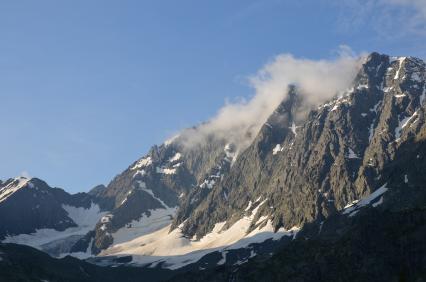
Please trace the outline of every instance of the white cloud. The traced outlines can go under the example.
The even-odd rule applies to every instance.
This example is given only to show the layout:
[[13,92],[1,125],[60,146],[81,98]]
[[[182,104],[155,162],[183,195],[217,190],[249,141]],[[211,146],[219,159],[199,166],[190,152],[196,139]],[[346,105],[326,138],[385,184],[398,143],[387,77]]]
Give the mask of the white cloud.
[[20,174],[21,177],[24,177],[29,179],[32,178],[30,174],[29,175],[28,171],[22,171]]
[[334,96],[340,91],[347,89],[355,77],[361,63],[359,57],[354,55],[347,46],[341,46],[336,58],[329,60],[313,60],[301,58],[297,58],[290,54],[282,54],[276,57],[262,68],[256,74],[248,79],[256,94],[249,100],[241,99],[237,102],[227,104],[219,110],[216,116],[206,123],[201,125],[196,129],[188,130],[185,132],[191,136],[185,139],[191,140],[191,144],[199,142],[211,134],[244,147],[250,142],[267,119],[287,95],[288,85],[295,84],[298,88],[300,93],[310,105],[316,105]]

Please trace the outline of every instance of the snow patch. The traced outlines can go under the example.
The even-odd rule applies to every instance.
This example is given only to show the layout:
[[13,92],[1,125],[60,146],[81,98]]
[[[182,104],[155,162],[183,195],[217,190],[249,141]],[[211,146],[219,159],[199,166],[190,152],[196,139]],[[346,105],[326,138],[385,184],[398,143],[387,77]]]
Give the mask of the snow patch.
[[338,103],[336,103],[332,109],[330,111],[332,112],[338,109],[338,108],[340,104]]
[[269,218],[267,217],[269,216],[262,216],[256,221],[255,225],[258,225],[262,223]]
[[221,252],[222,258],[218,263],[217,261],[217,265],[222,265],[226,263],[226,256],[228,252],[229,251],[223,251]]
[[13,236],[8,236],[1,242],[6,243],[13,243],[27,245],[42,250],[42,246],[53,241],[65,241],[71,237],[77,235],[83,236],[95,228],[97,222],[108,213],[102,212],[97,204],[92,203],[90,208],[86,209],[82,207],[77,207],[65,205],[61,206],[67,211],[69,217],[79,226],[65,229],[64,231],[60,231],[53,229],[43,228],[45,229],[37,229],[34,233],[28,234],[21,234]]
[[290,128],[294,135],[297,136],[297,134],[296,130],[298,127],[294,122],[293,120],[291,127]]
[[152,190],[146,188],[146,184],[144,182],[140,181],[137,182],[139,182],[139,186],[143,191],[147,193],[153,198],[159,202],[161,203],[161,205],[167,209],[171,208],[164,202],[159,198],[155,196]]
[[126,201],[127,203],[128,196],[132,194],[132,190],[129,190],[131,191],[127,191],[129,192],[127,193],[125,198],[124,199],[121,203],[120,205],[123,205]]
[[258,228],[248,233],[250,227],[259,207],[266,201],[264,201],[248,216],[243,217],[227,229],[223,230],[226,222],[221,222],[216,224],[211,232],[207,234],[199,240],[193,240],[183,236],[180,226],[170,232],[170,225],[152,233],[146,234],[121,244],[116,244],[101,253],[100,256],[116,256],[133,255],[132,265],[147,265],[154,267],[163,261],[162,266],[169,269],[176,269],[197,261],[207,254],[216,251],[222,252],[222,259],[220,263],[226,263],[226,256],[223,252],[232,249],[238,249],[246,247],[253,243],[260,243],[269,239],[278,240],[284,236],[294,236],[300,228],[294,227],[288,231],[281,228],[275,233],[272,221],[268,220],[267,224],[263,228]]
[[181,160],[182,154],[178,152],[168,161],[170,162],[174,162],[179,160],[180,158]]
[[[371,123],[369,127],[369,141],[370,143],[374,135],[374,125],[376,121],[376,118],[374,118]],[[378,107],[380,106],[382,101],[379,101],[374,105],[375,106],[368,111],[373,112],[377,114]]]
[[387,87],[383,88],[383,92],[387,93],[391,91],[393,89],[393,85],[392,87]]
[[394,80],[397,80],[399,77],[400,69],[401,71],[403,61],[407,58],[405,57],[401,57],[399,58],[398,59],[399,63],[399,67],[394,77]]
[[245,210],[246,211],[250,210],[250,209],[252,205],[252,201],[249,201],[248,205]]
[[273,149],[273,155],[276,155],[278,152],[283,151],[284,148],[280,145],[282,144],[276,144],[276,145]]
[[375,118],[370,125],[369,130],[369,141],[370,143],[372,139],[374,134],[374,128]]
[[357,90],[369,89],[368,88],[370,87],[366,84],[362,84],[364,85],[359,85],[357,86]]
[[133,178],[134,178],[138,176],[138,175],[142,176],[142,177],[146,175],[146,174],[145,170],[138,170],[134,173]]
[[355,201],[350,204],[346,205],[344,209],[342,214],[349,214],[349,216],[352,216],[356,214],[359,210],[359,209],[368,205],[374,200],[383,194],[389,189],[387,188],[386,187],[387,183],[385,183],[385,184],[372,193],[366,197],[358,201]]
[[395,128],[395,132],[394,134],[397,142],[399,140],[401,136],[401,132],[408,124],[411,120],[412,119],[417,116],[417,112],[418,111],[414,112],[412,116],[403,118],[401,121],[399,118],[399,123],[397,127]]
[[137,220],[133,220],[124,227],[111,234],[115,245],[127,242],[139,237],[145,235],[149,234],[163,228],[171,223],[173,218],[177,211],[177,207],[172,208],[158,209],[149,210],[149,216],[145,213]]
[[14,180],[10,183],[4,187],[0,189],[0,203],[4,201],[13,194],[17,191],[24,187],[30,180],[31,179],[22,176],[20,177],[14,178]]
[[423,102],[426,96],[426,82],[425,85],[423,87],[423,91],[419,99],[420,106],[424,105],[423,104]]
[[370,112],[374,112],[377,113],[378,108],[380,105],[382,101],[377,102],[373,107],[373,108],[370,109]]
[[347,156],[347,158],[352,159],[359,159],[359,156],[350,148],[348,148],[348,152],[349,152]]
[[71,256],[79,259],[82,260],[86,259],[92,256],[91,250],[93,245],[94,239],[92,238],[88,246],[88,247],[85,252],[81,252],[67,253],[62,254],[58,257],[62,258],[66,256],[66,255],[70,255]]
[[214,185],[217,182],[213,179],[205,179],[207,180],[203,180],[205,181],[201,184],[200,185],[201,188],[205,188],[212,189]]
[[139,160],[131,169],[134,170],[142,168],[147,167],[152,164],[152,159],[150,156]]
[[169,175],[176,174],[176,168],[172,168],[160,167],[156,167],[156,172],[160,174],[164,174]]
[[380,197],[379,201],[376,202],[371,205],[374,207],[376,207],[382,204],[383,202],[383,197]]
[[83,207],[77,207],[66,205],[62,205],[63,209],[68,212],[68,217],[69,217],[79,226],[86,226],[84,227],[92,226],[96,225],[96,224],[103,213],[103,212],[100,211],[100,207],[96,204],[92,202],[90,207],[87,209]]

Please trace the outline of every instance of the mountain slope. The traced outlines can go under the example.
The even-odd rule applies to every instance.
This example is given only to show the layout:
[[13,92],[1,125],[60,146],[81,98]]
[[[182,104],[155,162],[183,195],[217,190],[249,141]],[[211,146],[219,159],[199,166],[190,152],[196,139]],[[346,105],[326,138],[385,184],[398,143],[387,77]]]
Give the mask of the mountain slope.
[[[72,206],[83,214],[93,210],[96,217],[83,231],[65,240],[50,237],[34,246],[55,255],[64,255],[70,253],[82,257],[92,256],[88,261],[102,265],[128,265],[164,269],[214,269],[218,265],[225,265],[223,275],[235,271],[234,264],[240,265],[256,256],[259,260],[267,260],[276,247],[307,249],[306,256],[299,256],[297,262],[310,259],[311,251],[328,247],[334,250],[348,240],[352,242],[347,252],[358,252],[354,245],[362,243],[350,237],[351,233],[367,232],[367,213],[384,230],[392,230],[388,221],[379,224],[380,215],[387,219],[387,211],[402,220],[412,215],[420,223],[425,200],[423,188],[424,150],[426,107],[426,67],[423,61],[410,57],[395,57],[373,53],[366,58],[350,88],[321,105],[312,105],[297,85],[289,85],[286,97],[277,107],[247,146],[232,143],[225,136],[202,132],[203,125],[185,130],[181,134],[159,146],[155,146],[144,156],[132,164],[106,186],[98,186],[87,194],[69,195],[53,188],[45,189],[52,199],[42,201],[56,213],[51,221],[47,213],[43,218],[43,225],[24,227],[29,229],[13,231],[13,221],[4,234],[12,232],[18,240],[7,241],[29,244],[28,234],[42,228],[49,228],[61,232],[80,227],[66,206]],[[0,189],[0,210],[3,204],[18,208],[25,200],[14,201],[22,194],[30,205],[37,205],[31,185],[23,184],[19,179],[0,184],[8,189]],[[36,212],[17,211],[23,219],[33,222]],[[423,229],[414,230],[409,220],[406,227],[416,234]],[[376,240],[391,240],[384,233]],[[302,238],[311,238],[314,244],[304,242]],[[206,271],[214,279],[224,278]],[[397,233],[397,240],[404,240],[403,234]],[[420,245],[423,241],[413,235]]]
[[[403,145],[412,138],[419,138],[424,129],[425,63],[417,58],[393,58],[373,52],[365,61],[355,79],[351,89],[341,93],[329,102],[311,110],[296,86],[289,87],[287,97],[270,117],[247,148],[231,148],[235,145],[225,146],[224,162],[210,168],[211,174],[204,178],[193,174],[195,180],[182,199],[170,227],[166,223],[154,233],[137,232],[126,242],[117,240],[106,250],[100,256],[119,256],[132,255],[134,263],[141,265],[164,261],[164,266],[173,268],[185,261],[189,263],[205,255],[207,246],[213,251],[225,252],[235,244],[245,247],[254,242],[259,243],[257,234],[273,234],[278,231],[279,237],[308,223],[319,223],[329,217],[337,214],[346,206],[372,193],[384,185],[390,176],[385,168],[395,161]],[[184,150],[194,150],[192,156],[210,152],[181,146],[189,141],[177,138],[172,143],[177,148],[158,163],[162,164],[178,152],[185,156]],[[226,143],[222,142],[213,152],[217,155]],[[163,249],[162,245],[166,240],[169,246]],[[247,241],[246,246],[237,242]],[[235,152],[231,155],[227,148]],[[146,157],[139,162],[146,162]],[[268,237],[261,237],[263,241]]]
[[295,129],[287,138],[274,144],[274,125],[266,123],[250,147],[240,154],[230,172],[217,187],[194,211],[185,221],[183,228],[184,233],[191,238],[195,234],[200,238],[211,230],[217,222],[227,221],[229,226],[243,216],[248,202],[254,203],[260,198],[266,202],[259,208],[256,218],[264,218],[263,222],[271,221],[275,229],[282,227],[289,229],[293,226],[300,226],[307,222],[320,221],[340,210],[349,203],[371,193],[385,183],[387,178],[384,168],[394,160],[404,142],[421,134],[424,129],[425,107],[423,103],[425,95],[425,64],[421,60],[413,58],[399,58],[394,60],[388,56],[373,53],[367,59],[355,80],[353,88],[335,99],[310,112],[306,119],[295,126],[285,125]]
[[[307,224],[298,234],[297,239],[280,248],[272,258],[257,257],[242,265],[225,265],[199,273],[190,272],[173,277],[172,281],[423,281],[426,275],[426,191],[424,184],[426,180],[423,171],[426,164],[426,136],[424,131],[419,139],[412,139],[405,144],[394,161],[384,169],[390,176],[385,186],[361,201],[326,219],[320,223]],[[411,176],[408,182],[401,176],[402,172]]]
[[69,256],[61,259],[55,259],[44,253],[30,247],[13,244],[0,244],[0,279],[3,281],[49,281],[53,282],[68,281],[77,281],[81,282],[96,281],[161,281],[171,277],[174,272],[166,270],[159,271],[155,269],[145,269],[126,267],[102,267],[91,264]]
[[44,181],[36,178],[30,179],[22,177],[7,180],[0,188],[0,239],[4,242],[20,243],[29,245],[45,251],[53,255],[57,256],[70,251],[74,243],[95,227],[96,222],[100,219],[103,213],[95,198],[87,194],[82,193],[71,195],[61,189],[48,186]]
[[396,212],[374,212],[366,214],[361,218],[357,218],[345,226],[345,232],[342,236],[336,231],[323,237],[307,239],[303,238],[297,239],[281,249],[270,259],[255,258],[240,266],[224,266],[203,272],[191,272],[175,277],[170,281],[422,281],[426,275],[426,259],[425,220],[426,210],[422,208]]
[[125,240],[130,240],[148,232],[145,227],[148,227],[148,231],[155,231],[169,224],[174,216],[179,205],[183,198],[197,186],[206,181],[207,175],[216,169],[217,165],[226,156],[224,140],[218,139],[213,136],[206,142],[188,150],[181,144],[186,142],[187,134],[191,129],[160,146],[154,146],[147,155],[141,158],[112,180],[110,184],[104,190],[96,195],[110,203],[111,212],[104,220],[98,223],[95,234],[95,241],[92,252],[97,253],[115,243],[119,243],[124,240],[120,234],[126,233]]

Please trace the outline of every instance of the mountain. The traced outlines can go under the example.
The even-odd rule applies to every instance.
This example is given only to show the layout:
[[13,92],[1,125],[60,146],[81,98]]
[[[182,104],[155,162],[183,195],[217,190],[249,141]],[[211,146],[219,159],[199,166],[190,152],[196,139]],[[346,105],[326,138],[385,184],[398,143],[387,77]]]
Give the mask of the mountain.
[[426,209],[425,204],[426,196],[424,186],[408,186],[392,182],[393,191],[385,198],[389,204],[380,205],[380,200],[359,210],[355,213],[338,214],[331,216],[320,224],[309,224],[299,233],[297,238],[286,245],[276,249],[274,254],[271,258],[258,256],[249,259],[243,264],[223,265],[203,271],[190,271],[174,276],[169,281],[424,281],[426,274]]
[[49,186],[42,180],[35,178],[18,177],[4,182],[0,187],[0,239],[4,242],[18,243],[32,246],[38,248],[56,256],[70,252],[73,245],[87,233],[94,228],[96,223],[104,213],[101,208],[96,199],[85,193],[80,193],[71,195],[59,188],[53,188]]
[[424,124],[417,138],[410,138],[401,145],[393,160],[383,168],[383,173],[387,175],[387,182],[368,196],[354,202],[320,222],[306,223],[294,240],[275,249],[275,253],[271,258],[259,256],[247,259],[244,264],[223,265],[201,272],[190,271],[173,277],[172,281],[424,281],[426,276],[426,195],[424,169],[426,162],[426,134]]
[[190,150],[184,149],[180,142],[186,135],[182,135],[177,137],[172,141],[152,148],[149,153],[128,167],[125,171],[114,178],[111,182],[97,197],[109,200],[111,211],[104,221],[99,223],[96,228],[93,252],[97,253],[115,243],[119,243],[133,239],[139,236],[164,227],[171,223],[178,207],[184,198],[202,181],[207,181],[208,175],[217,170],[217,166],[226,156],[224,141],[211,137],[208,142]]
[[[348,204],[370,194],[387,182],[388,177],[385,168],[394,161],[402,145],[408,140],[421,137],[424,117],[424,109],[423,101],[425,96],[424,79],[416,79],[424,76],[425,63],[415,58],[400,58],[393,61],[387,56],[374,53],[368,57],[355,80],[353,87],[342,95],[310,112],[306,120],[274,123],[274,113],[270,119],[270,123],[265,123],[255,140],[237,159],[230,172],[217,187],[213,193],[205,199],[186,220],[182,230],[189,236],[196,235],[200,237],[212,230],[216,223],[230,220],[234,222],[243,217],[248,202],[256,203],[256,199],[262,199],[256,218],[263,218],[263,224],[271,223],[275,231],[282,227],[287,229],[314,221],[321,221],[342,209]],[[400,178],[404,178],[405,174],[402,170]],[[406,175],[410,179],[416,176]]]
[[81,282],[98,281],[124,281],[133,282],[143,277],[144,281],[163,281],[173,276],[173,272],[167,270],[143,269],[131,267],[101,267],[78,259],[70,256],[59,259],[53,258],[45,253],[24,245],[10,244],[0,244],[0,277],[1,281],[50,281],[54,282],[65,281],[77,281]]
[[[425,63],[417,58],[394,58],[374,53],[366,59],[351,88],[330,101],[310,111],[305,116],[298,114],[305,106],[302,98],[297,93],[297,87],[290,87],[288,97],[269,118],[251,144],[239,153],[226,173],[217,175],[216,181],[208,187],[202,181],[185,197],[169,230],[155,234],[155,238],[141,236],[137,241],[107,250],[104,255],[132,254],[136,262],[143,263],[149,262],[146,257],[136,258],[150,253],[163,258],[166,252],[157,248],[161,241],[170,243],[166,249],[181,254],[188,245],[192,251],[199,250],[196,245],[204,242],[215,250],[242,240],[247,235],[254,237],[256,233],[279,232],[283,234],[289,230],[296,230],[308,223],[320,223],[329,217],[341,213],[348,205],[368,196],[387,183],[391,175],[387,167],[399,163],[397,158],[405,144],[412,139],[420,139],[423,133],[425,87],[424,83]],[[406,182],[423,180],[401,168],[399,177]],[[231,239],[227,242],[220,234]],[[236,234],[234,228],[243,231]],[[176,258],[164,258],[172,262]],[[211,237],[220,238],[218,242]],[[144,246],[136,248],[138,244]]]
[[[378,282],[402,278],[413,280],[423,276],[426,257],[424,233],[426,193],[424,189],[426,119],[426,65],[422,60],[411,57],[391,57],[373,52],[365,59],[351,87],[323,104],[312,106],[297,85],[289,85],[286,97],[270,115],[258,132],[247,132],[248,145],[230,141],[227,136],[201,132],[204,124],[188,129],[161,145],[152,147],[148,153],[133,163],[106,186],[97,186],[88,193],[70,195],[37,179],[13,179],[0,184],[0,214],[15,214],[16,218],[0,217],[3,242],[26,244],[60,257],[70,254],[102,266],[135,266],[139,269],[165,271],[174,270],[172,279],[188,281],[235,279],[243,281],[260,280],[328,281],[343,280],[345,273],[351,273],[354,280],[363,280],[373,273]],[[42,244],[33,244],[40,231],[63,235],[46,236]],[[26,206],[37,207],[38,203],[45,205],[46,212],[41,214],[21,207]],[[386,261],[378,265],[378,272],[372,271],[372,264],[385,256]],[[74,214],[93,219],[83,225]],[[321,276],[309,275],[307,269],[313,269]],[[380,281],[379,271],[388,273]],[[353,265],[352,271],[346,271],[347,265]],[[194,273],[204,269],[202,276]],[[77,228],[77,233],[69,232]]]

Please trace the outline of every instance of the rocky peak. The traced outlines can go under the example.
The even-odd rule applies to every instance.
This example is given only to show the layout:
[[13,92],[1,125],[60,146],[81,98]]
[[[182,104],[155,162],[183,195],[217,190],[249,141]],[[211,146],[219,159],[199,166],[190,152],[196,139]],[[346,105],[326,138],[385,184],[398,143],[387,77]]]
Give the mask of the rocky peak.
[[296,125],[302,116],[297,114],[301,106],[302,100],[301,96],[297,94],[297,87],[294,85],[289,85],[286,97],[273,112],[261,128],[257,136],[252,143],[257,144],[257,149],[262,159],[268,154],[268,152],[274,148],[274,151],[281,150],[280,145],[287,138],[294,138],[297,134],[296,130],[298,126]]
[[389,65],[389,56],[373,52],[367,57],[355,79],[355,84],[364,85],[373,85],[371,86],[379,85],[383,79],[383,77]]
[[0,188],[0,239],[4,239],[7,235],[12,242],[19,241],[20,237],[14,238],[15,235],[24,234],[31,234],[40,229],[50,229],[54,232],[59,232],[71,227],[77,227],[76,223],[70,218],[68,212],[64,207],[71,207],[71,209],[89,209],[97,200],[91,196],[84,193],[71,195],[59,188],[52,188],[47,183],[40,179],[36,178],[17,177],[6,181]]
[[31,183],[28,185],[31,179],[21,176],[19,177],[9,179],[0,185],[0,203],[6,200],[15,193],[21,189],[26,187],[30,188],[34,186]]
[[244,215],[244,207],[260,198],[267,201],[258,209],[254,221],[262,217],[272,220],[276,228],[282,226],[286,228],[325,218],[336,213],[350,202],[369,194],[381,186],[386,178],[384,170],[389,163],[394,161],[399,145],[411,135],[415,136],[420,133],[420,128],[423,123],[424,107],[419,101],[423,101],[425,78],[424,62],[413,58],[393,58],[373,52],[365,61],[355,79],[352,88],[309,113],[306,119],[298,121],[296,133],[292,131],[294,118],[299,102],[296,88],[290,87],[288,97],[269,118],[249,148],[239,155],[229,174],[216,186],[215,191],[199,203],[192,215],[184,222],[183,231],[189,236],[196,234],[200,237],[211,230],[215,223],[227,221],[227,227]]

